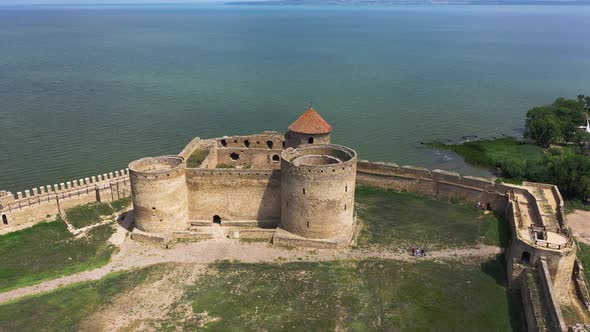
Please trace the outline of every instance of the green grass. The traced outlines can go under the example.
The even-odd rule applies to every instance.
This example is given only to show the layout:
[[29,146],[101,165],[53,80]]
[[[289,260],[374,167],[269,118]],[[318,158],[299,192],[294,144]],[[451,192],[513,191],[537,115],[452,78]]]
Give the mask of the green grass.
[[95,202],[96,203],[91,203],[74,207],[67,210],[66,209],[67,219],[75,228],[81,228],[93,224],[100,222],[102,217],[110,215],[115,212],[109,203],[105,203]]
[[209,153],[209,149],[196,149],[189,157],[187,160],[187,167],[190,168],[198,168],[204,160],[205,160]]
[[[447,331],[497,331],[520,330],[524,327],[522,309],[519,305],[518,296],[508,294],[503,284],[504,272],[502,259],[484,262],[454,263],[424,261],[415,263],[381,260],[373,260],[349,262],[299,262],[280,264],[249,264],[224,262],[214,265],[215,269],[198,280],[194,285],[187,287],[183,299],[172,307],[172,312],[179,312],[155,328],[162,331],[189,330],[197,329],[216,331],[330,331],[339,330],[362,331],[423,330],[433,329]],[[182,307],[186,302],[191,304],[195,318],[187,317],[186,312],[175,310],[175,306]],[[203,320],[195,317],[201,317],[205,312],[210,320],[202,327]]]
[[514,138],[499,138],[501,139],[475,141],[467,142],[460,144],[452,144],[432,143],[428,145],[435,148],[451,150],[462,156],[466,162],[476,165],[492,168],[497,168],[503,163],[521,163],[526,161],[539,162],[541,161],[544,151],[541,147],[531,144],[524,143],[519,141]]
[[401,192],[361,186],[356,188],[356,199],[358,215],[364,223],[359,240],[359,246],[376,245],[383,245],[405,247],[419,246],[429,249],[449,247],[471,246],[481,242],[491,245],[507,246],[508,232],[507,224],[497,216],[484,214],[472,205],[468,204],[453,203],[446,200],[408,192]]
[[[224,261],[210,265],[208,271],[191,285],[173,282],[172,287],[179,287],[184,294],[173,303],[167,316],[162,320],[150,319],[142,322],[157,331],[194,330],[231,331],[330,331],[339,330],[362,331],[423,330],[463,331],[497,331],[524,330],[523,312],[517,294],[508,293],[505,287],[504,261],[499,257],[486,261],[467,260],[462,262],[426,261],[409,262],[382,260],[274,263],[249,264]],[[130,296],[128,300],[135,311],[142,307],[142,303],[131,302],[130,292],[138,285],[158,281],[164,273],[172,273],[183,266],[167,264],[124,273],[111,274],[99,281],[79,283],[46,293],[0,305],[0,330],[7,331],[40,330],[69,331],[78,329],[81,322],[122,296]]]
[[51,292],[33,296],[5,304],[0,305],[0,331],[76,331],[81,321],[108,304],[112,302],[117,295],[130,290],[137,285],[150,279],[157,278],[163,271],[163,266],[157,266],[126,273],[112,273],[98,281],[86,282],[70,285]]
[[87,236],[76,239],[72,234],[68,232],[64,224],[60,219],[49,223],[41,223],[27,229],[0,236],[0,292],[37,283],[46,280],[98,267],[107,263],[115,249],[112,245],[106,244],[113,231],[111,225],[100,226],[90,231]]
[[124,198],[114,201],[110,203],[114,211],[117,212],[121,211],[125,209],[131,205],[132,199],[131,197],[127,197],[129,198]]

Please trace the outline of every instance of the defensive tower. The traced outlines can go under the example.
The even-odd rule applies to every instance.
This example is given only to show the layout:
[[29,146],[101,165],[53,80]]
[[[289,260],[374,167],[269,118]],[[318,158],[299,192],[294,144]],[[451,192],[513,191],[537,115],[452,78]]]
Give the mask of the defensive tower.
[[330,137],[333,127],[324,120],[315,109],[309,106],[309,109],[287,128],[290,130],[285,134],[286,147],[297,147],[303,144],[330,144]]
[[340,242],[350,240],[354,223],[354,199],[357,157],[355,151],[344,146],[325,144],[321,145],[305,145],[298,148],[288,148],[281,153],[281,228],[292,234],[309,239],[331,239]]
[[157,233],[184,230],[188,224],[188,196],[185,175],[186,165],[184,159],[178,156],[146,157],[132,162],[129,166],[130,179],[136,227],[144,231]]

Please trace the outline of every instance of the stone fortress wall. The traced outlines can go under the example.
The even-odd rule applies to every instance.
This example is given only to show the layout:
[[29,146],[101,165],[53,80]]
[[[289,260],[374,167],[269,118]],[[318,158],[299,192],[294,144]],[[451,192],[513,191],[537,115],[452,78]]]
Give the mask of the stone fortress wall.
[[0,229],[35,223],[49,218],[53,218],[66,209],[79,205],[94,202],[108,202],[131,196],[129,174],[128,169],[117,171],[51,185],[38,187],[22,192],[18,192],[14,195],[10,192],[0,190]]

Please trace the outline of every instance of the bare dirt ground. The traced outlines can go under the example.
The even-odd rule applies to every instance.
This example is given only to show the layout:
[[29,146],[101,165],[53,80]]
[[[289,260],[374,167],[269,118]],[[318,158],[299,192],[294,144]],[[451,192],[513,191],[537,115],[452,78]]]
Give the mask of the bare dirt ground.
[[572,213],[567,215],[568,224],[571,229],[578,240],[587,244],[590,244],[590,211],[576,210]]
[[[194,283],[202,273],[206,271],[206,266],[201,264],[196,265],[188,264],[175,267],[167,272],[161,279],[142,284],[135,288],[115,297],[113,302],[82,321],[78,330],[91,332],[104,331],[150,331],[155,329],[151,323],[156,325],[168,315],[173,303],[180,299],[183,294],[183,287]],[[192,308],[185,308],[187,315],[192,315]],[[177,311],[183,308],[173,308]]]

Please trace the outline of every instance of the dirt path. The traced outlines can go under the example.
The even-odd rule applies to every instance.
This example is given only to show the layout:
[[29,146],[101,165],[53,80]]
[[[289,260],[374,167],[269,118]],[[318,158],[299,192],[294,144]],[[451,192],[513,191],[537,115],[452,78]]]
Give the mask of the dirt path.
[[0,303],[26,296],[54,290],[63,286],[84,281],[97,280],[112,272],[144,267],[161,263],[178,263],[207,264],[226,259],[249,263],[266,262],[311,261],[342,260],[360,260],[370,258],[378,258],[409,261],[464,258],[469,257],[479,257],[484,258],[501,253],[501,248],[493,246],[481,246],[473,248],[464,248],[450,249],[428,252],[426,257],[417,258],[412,256],[406,251],[399,249],[367,249],[345,250],[319,249],[288,249],[272,246],[266,243],[241,243],[237,240],[223,239],[215,239],[193,243],[180,243],[169,249],[165,249],[142,244],[129,240],[125,240],[124,232],[118,230],[113,236],[113,242],[119,244],[121,249],[112,259],[110,263],[100,268],[54,279],[35,285],[21,288],[6,292],[0,294]]
[[578,240],[587,244],[590,244],[590,211],[576,210],[572,213],[567,215],[568,226],[571,228],[574,234]]

